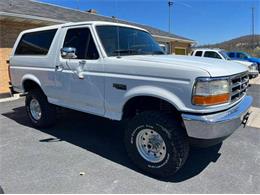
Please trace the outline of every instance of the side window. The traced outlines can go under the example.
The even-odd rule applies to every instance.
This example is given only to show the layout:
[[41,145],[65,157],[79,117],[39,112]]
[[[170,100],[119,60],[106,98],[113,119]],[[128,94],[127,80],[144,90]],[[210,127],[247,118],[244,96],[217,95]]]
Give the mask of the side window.
[[247,56],[245,54],[241,53],[237,53],[237,57],[241,59],[247,59]]
[[16,49],[15,54],[16,55],[47,55],[52,42],[55,35],[57,31],[57,29],[52,29],[54,30],[39,31],[37,32],[27,33],[22,36],[20,41]]
[[197,51],[195,54],[195,56],[200,56],[201,58],[202,54],[202,51]]
[[76,48],[76,51],[77,59],[90,59],[88,60],[98,59],[99,57],[98,52],[95,45],[93,38],[89,29],[87,28],[77,28],[73,29],[69,29],[67,32],[63,46],[64,47],[71,47]]
[[204,57],[214,58],[221,59],[220,55],[217,53],[213,51],[206,51],[204,55]]
[[231,58],[235,58],[235,53],[228,53],[228,56]]

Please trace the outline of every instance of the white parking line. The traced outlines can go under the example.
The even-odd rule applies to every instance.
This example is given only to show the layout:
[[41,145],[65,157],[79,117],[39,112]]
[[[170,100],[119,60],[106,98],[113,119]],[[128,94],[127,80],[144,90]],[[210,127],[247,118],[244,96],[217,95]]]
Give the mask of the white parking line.
[[250,111],[251,111],[250,117],[249,118],[248,123],[247,125],[251,127],[260,128],[260,108],[255,107],[251,107]]
[[5,98],[0,99],[0,103],[7,102],[15,101],[16,100],[20,98],[20,95],[18,94],[14,94],[14,96],[13,97]]
[[260,76],[258,76],[258,77],[250,80],[250,84],[253,84],[260,85]]

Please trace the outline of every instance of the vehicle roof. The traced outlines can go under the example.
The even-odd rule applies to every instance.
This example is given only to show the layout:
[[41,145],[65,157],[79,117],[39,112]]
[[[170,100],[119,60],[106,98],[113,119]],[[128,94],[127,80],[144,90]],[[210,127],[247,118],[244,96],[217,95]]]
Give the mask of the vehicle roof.
[[249,55],[247,52],[241,51],[230,51],[226,53],[241,53]]
[[121,23],[114,22],[96,21],[87,21],[85,22],[72,22],[63,24],[47,26],[45,27],[36,28],[23,31],[23,33],[26,33],[39,31],[55,29],[67,27],[77,26],[90,25],[96,26],[101,25],[107,25],[116,26],[127,27],[136,29],[141,30],[147,32],[148,32],[147,30],[133,25],[129,25]]
[[194,51],[224,51],[224,49],[216,48],[198,48],[196,49],[192,50]]

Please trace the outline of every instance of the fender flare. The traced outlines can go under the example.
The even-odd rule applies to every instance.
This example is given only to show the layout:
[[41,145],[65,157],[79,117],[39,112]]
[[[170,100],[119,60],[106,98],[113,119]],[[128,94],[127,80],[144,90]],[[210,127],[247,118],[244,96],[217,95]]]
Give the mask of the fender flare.
[[21,80],[23,91],[25,91],[24,86],[25,81],[29,80],[34,82],[39,85],[39,88],[40,86],[42,90],[42,86],[40,80],[35,76],[31,74],[25,74],[22,78]]
[[123,112],[123,111],[126,105],[132,98],[146,96],[152,97],[156,98],[161,99],[169,103],[177,109],[178,111],[182,109],[181,108],[185,107],[182,101],[176,95],[169,91],[163,88],[158,87],[154,86],[139,86],[134,88],[133,88],[127,92],[124,96],[123,105],[122,103],[121,110],[121,118],[122,120]]

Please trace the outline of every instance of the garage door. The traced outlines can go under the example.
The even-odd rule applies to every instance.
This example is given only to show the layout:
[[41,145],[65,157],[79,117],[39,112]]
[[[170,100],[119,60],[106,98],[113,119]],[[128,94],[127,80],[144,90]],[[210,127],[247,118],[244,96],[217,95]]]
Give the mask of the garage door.
[[175,48],[175,54],[178,55],[186,55],[186,49],[182,48]]

